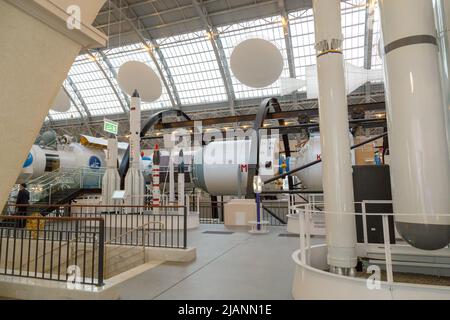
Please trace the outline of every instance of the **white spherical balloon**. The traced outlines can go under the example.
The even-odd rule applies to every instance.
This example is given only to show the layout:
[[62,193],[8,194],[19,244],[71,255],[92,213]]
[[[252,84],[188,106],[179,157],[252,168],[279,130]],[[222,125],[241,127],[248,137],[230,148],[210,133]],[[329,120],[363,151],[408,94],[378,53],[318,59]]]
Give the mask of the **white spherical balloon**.
[[68,96],[63,88],[61,88],[56,97],[52,103],[50,108],[54,111],[57,112],[61,112],[61,113],[69,111],[71,107],[71,104],[70,97]]
[[243,84],[253,88],[261,88],[269,86],[278,80],[283,70],[283,66],[284,64],[282,55],[279,49],[272,43],[263,39],[254,38],[246,40],[240,43],[233,51],[230,58],[230,63],[231,69],[235,77]]
[[121,66],[118,73],[118,81],[120,88],[131,97],[136,89],[138,91],[142,101],[151,102],[158,100],[162,93],[162,85],[158,76],[150,67],[143,63],[138,61],[129,61]]

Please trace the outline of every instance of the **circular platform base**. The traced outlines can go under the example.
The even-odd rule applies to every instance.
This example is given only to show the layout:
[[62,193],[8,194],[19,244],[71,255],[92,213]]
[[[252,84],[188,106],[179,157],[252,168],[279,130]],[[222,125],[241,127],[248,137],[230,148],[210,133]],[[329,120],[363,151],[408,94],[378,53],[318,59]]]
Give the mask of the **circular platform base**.
[[309,253],[311,263],[307,264],[302,263],[300,256],[300,250],[295,251],[292,256],[296,267],[292,291],[293,298],[299,300],[325,299],[350,300],[368,300],[376,299],[399,300],[425,300],[429,299],[450,300],[450,287],[446,286],[427,285],[397,282],[389,283],[382,281],[374,282],[368,273],[366,279],[343,276],[328,272],[327,255],[327,245],[312,246]]

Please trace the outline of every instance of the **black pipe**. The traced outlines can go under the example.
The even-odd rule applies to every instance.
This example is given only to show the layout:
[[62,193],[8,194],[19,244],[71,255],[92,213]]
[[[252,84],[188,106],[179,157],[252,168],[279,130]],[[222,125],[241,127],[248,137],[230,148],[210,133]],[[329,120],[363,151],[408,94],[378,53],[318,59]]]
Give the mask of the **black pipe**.
[[[286,176],[291,175],[297,172],[305,169],[315,165],[323,161],[321,160],[323,159],[319,159],[302,166],[282,174],[274,177],[265,181],[264,180],[264,184],[268,184],[275,181],[279,179],[284,179]],[[384,133],[379,135],[362,142],[352,146],[351,150],[355,149],[369,143],[379,139],[387,135],[387,132]]]
[[284,190],[268,191],[264,191],[260,194],[263,195],[288,194],[321,194],[324,192],[322,191],[310,191],[298,189],[296,190]]

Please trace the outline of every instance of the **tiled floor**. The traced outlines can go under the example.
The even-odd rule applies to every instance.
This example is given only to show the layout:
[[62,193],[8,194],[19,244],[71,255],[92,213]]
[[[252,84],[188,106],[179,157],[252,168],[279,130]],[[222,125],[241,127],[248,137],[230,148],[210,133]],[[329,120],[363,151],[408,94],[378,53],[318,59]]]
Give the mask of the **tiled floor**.
[[[294,264],[290,256],[298,247],[299,238],[289,237],[279,237],[279,233],[286,233],[285,227],[270,227],[270,234],[264,235],[252,235],[247,232],[248,228],[226,228],[222,225],[202,225],[199,229],[190,231],[188,237],[189,246],[197,247],[197,260],[188,264],[165,263],[147,271],[119,285],[121,299],[226,299],[291,299],[291,289],[294,272]],[[234,234],[208,234],[203,231],[230,231]],[[314,243],[323,241],[323,239],[313,239]]]

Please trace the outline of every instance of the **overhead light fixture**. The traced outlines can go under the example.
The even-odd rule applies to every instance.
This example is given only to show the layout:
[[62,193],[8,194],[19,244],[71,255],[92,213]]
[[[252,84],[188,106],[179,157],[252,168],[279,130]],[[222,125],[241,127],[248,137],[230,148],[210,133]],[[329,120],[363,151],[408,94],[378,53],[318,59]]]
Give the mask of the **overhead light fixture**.
[[154,49],[155,48],[151,45],[146,45],[148,44],[144,45],[144,49],[145,51],[152,52]]

